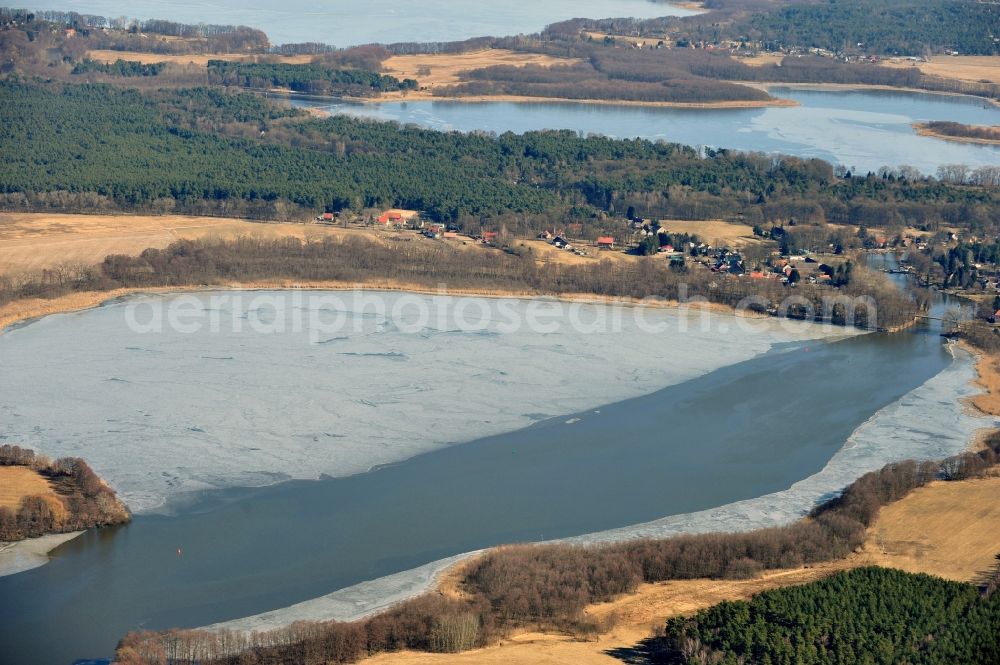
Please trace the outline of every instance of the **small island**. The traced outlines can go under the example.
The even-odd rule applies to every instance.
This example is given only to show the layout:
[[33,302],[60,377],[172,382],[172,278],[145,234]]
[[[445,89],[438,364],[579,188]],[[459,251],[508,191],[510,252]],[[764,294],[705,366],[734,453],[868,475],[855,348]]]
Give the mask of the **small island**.
[[924,123],[916,123],[912,126],[919,135],[930,136],[947,140],[972,143],[1000,145],[1000,127],[995,126],[970,125],[949,121],[932,121]]

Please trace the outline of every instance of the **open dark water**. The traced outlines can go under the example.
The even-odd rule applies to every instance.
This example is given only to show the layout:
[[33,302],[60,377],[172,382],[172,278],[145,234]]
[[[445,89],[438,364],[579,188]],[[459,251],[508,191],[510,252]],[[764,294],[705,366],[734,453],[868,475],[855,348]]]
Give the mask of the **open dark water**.
[[639,398],[539,423],[529,428],[433,452],[369,473],[340,479],[290,482],[260,489],[209,492],[178,516],[139,516],[129,527],[88,533],[58,549],[50,565],[0,579],[0,661],[5,665],[66,665],[78,659],[110,656],[118,638],[129,630],[203,625],[274,609],[455,554],[497,544],[571,536],[698,510],[781,490],[820,470],[860,423],[941,371],[951,360],[936,333],[918,330],[898,335],[871,334],[839,341],[787,344],[767,354]]

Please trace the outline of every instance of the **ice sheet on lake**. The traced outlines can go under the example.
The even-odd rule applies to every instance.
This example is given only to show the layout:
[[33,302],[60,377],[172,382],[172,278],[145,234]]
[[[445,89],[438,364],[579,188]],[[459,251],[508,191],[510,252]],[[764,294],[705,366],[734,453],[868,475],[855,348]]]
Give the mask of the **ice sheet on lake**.
[[424,592],[435,584],[440,574],[454,564],[479,552],[470,552],[439,560],[411,570],[360,583],[317,598],[302,602],[286,608],[207,626],[207,630],[264,631],[290,624],[295,621],[353,621],[382,611],[401,601],[411,598]]
[[[82,456],[117,489],[134,512],[152,511],[199,489],[266,485],[286,479],[351,475],[448,445],[520,428],[543,418],[572,413],[648,393],[766,352],[776,343],[846,334],[844,330],[773,320],[742,320],[722,315],[685,314],[676,310],[515,299],[475,299],[393,293],[221,292],[137,298],[78,313],[52,316],[0,335],[0,440],[28,446],[51,456]],[[139,332],[153,328],[159,308],[162,332]],[[510,325],[534,316],[539,325]],[[200,321],[201,333],[181,332]]]
[[[746,530],[787,524],[801,517],[819,502],[839,491],[865,473],[878,469],[890,462],[908,459],[939,459],[964,452],[977,429],[997,425],[996,419],[974,415],[965,405],[965,399],[980,392],[972,383],[977,375],[970,354],[952,345],[955,361],[941,373],[874,415],[856,430],[845,445],[820,472],[797,483],[787,490],[703,511],[667,517],[646,523],[567,539],[563,541],[587,544],[649,537],[660,538],[679,534]],[[350,621],[375,613],[389,604],[427,591],[434,583],[437,573],[471,553],[427,564],[419,568],[351,587],[286,608],[246,618],[214,625],[213,629],[262,630],[280,627],[295,621],[321,618]]]

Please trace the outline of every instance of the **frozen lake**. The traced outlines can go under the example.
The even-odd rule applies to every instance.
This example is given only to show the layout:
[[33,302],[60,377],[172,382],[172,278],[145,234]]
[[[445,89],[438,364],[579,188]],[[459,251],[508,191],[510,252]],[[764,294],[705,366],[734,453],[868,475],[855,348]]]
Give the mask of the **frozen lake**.
[[[82,454],[136,507],[163,511],[141,514],[127,528],[91,532],[62,546],[48,566],[0,579],[0,644],[21,663],[64,663],[107,654],[128,629],[202,625],[278,609],[339,589],[494,544],[579,536],[640,524],[652,534],[789,520],[823,494],[893,457],[936,457],[962,447],[977,423],[954,402],[969,379],[970,364],[955,365],[935,333],[843,336],[840,330],[714,315],[707,320],[673,310],[584,305],[554,313],[553,302],[464,299],[364,292],[385,304],[383,316],[370,301],[352,302],[348,294],[310,294],[326,299],[297,301],[282,291],[138,298],[89,311],[50,317],[0,335],[2,436],[53,455]],[[321,474],[337,477],[246,488],[287,478],[315,478]],[[712,509],[751,501],[745,509]]]
[[[17,441],[55,456],[82,456],[116,488],[134,511],[147,512],[194,491],[355,474],[455,443],[519,429],[551,417],[649,393],[768,351],[772,344],[847,332],[780,321],[754,321],[761,331],[747,335],[734,317],[713,316],[705,327],[698,315],[680,316],[677,311],[510,299],[462,298],[374,292],[221,292],[164,298],[157,295],[77,313],[55,315],[0,336],[0,361],[5,377],[0,386],[0,440]],[[170,311],[185,304],[203,316],[199,333],[169,326]],[[149,327],[159,310],[162,331],[132,330],[128,323]],[[271,330],[280,307],[285,331]],[[58,410],[51,409],[54,386],[58,386]]]
[[932,176],[941,164],[965,164],[973,167],[1000,164],[1000,146],[966,144],[917,135],[911,123],[942,119],[976,125],[1000,125],[1000,108],[973,97],[876,90],[828,90],[775,87],[770,91],[775,97],[795,99],[800,106],[747,109],[693,109],[565,103],[538,103],[427,101],[357,104],[316,100],[295,100],[296,105],[318,107],[329,112],[415,124],[431,129],[520,133],[545,129],[568,129],[587,134],[600,134],[618,138],[643,138],[699,146],[788,154],[806,158],[819,158],[863,173],[887,166],[911,165]]

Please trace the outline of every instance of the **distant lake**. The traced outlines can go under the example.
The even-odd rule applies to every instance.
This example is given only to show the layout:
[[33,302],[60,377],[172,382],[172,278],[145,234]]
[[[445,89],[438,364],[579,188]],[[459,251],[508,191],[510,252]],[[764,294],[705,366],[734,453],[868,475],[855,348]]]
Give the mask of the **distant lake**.
[[669,15],[682,16],[698,13],[658,1],[646,0],[547,0],[540,2],[521,0],[493,3],[478,0],[459,4],[449,0],[428,0],[412,3],[389,0],[326,0],[322,2],[259,0],[217,0],[211,3],[179,2],[164,0],[30,0],[17,6],[94,14],[109,17],[127,16],[141,19],[160,18],[186,23],[239,24],[265,30],[272,43],[321,42],[341,47],[371,43],[456,41],[479,36],[500,36],[535,33],[551,23],[575,17],[595,18],[616,17],[652,18]]
[[353,104],[316,100],[295,100],[295,105],[319,107],[331,112],[409,123],[440,130],[515,132],[549,129],[566,129],[621,138],[639,137],[691,145],[769,152],[819,158],[863,172],[889,166],[910,165],[932,175],[940,164],[960,163],[975,167],[1000,164],[1000,147],[960,143],[917,135],[910,125],[914,122],[944,119],[967,124],[1000,125],[1000,108],[973,97],[877,90],[827,90],[775,86],[772,95],[796,100],[801,106],[746,109],[692,109],[565,103],[496,103],[419,101],[372,104]]

